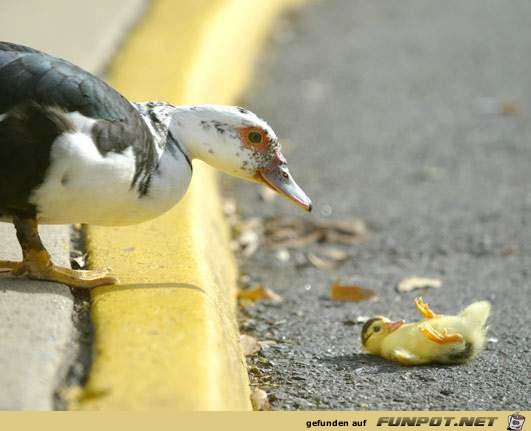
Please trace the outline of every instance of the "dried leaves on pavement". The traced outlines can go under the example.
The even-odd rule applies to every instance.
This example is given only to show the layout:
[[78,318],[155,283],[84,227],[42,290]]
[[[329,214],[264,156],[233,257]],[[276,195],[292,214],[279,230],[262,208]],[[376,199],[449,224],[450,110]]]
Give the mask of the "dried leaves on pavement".
[[268,244],[277,247],[289,247],[296,248],[303,247],[316,242],[322,242],[340,244],[354,244],[364,240],[367,234],[367,229],[365,224],[361,220],[317,221],[309,220],[298,218],[273,217],[264,219],[264,235]]
[[401,280],[398,284],[396,288],[398,292],[402,293],[409,292],[416,289],[437,288],[441,288],[442,284],[441,280],[433,278],[415,277],[408,277]]
[[251,393],[251,399],[253,410],[257,411],[261,411],[270,410],[270,406],[267,393],[263,389],[254,388]]
[[332,269],[336,268],[344,262],[350,257],[349,254],[342,250],[335,248],[325,248],[315,253],[312,252],[308,253],[307,257],[309,262],[318,269]]
[[241,345],[244,356],[249,356],[253,355],[257,353],[261,350],[261,347],[256,338],[246,334],[241,334],[240,337],[240,345]]
[[237,298],[241,300],[246,300],[254,302],[262,300],[268,300],[277,303],[282,301],[282,297],[270,289],[260,285],[255,286],[255,287],[247,289],[239,289],[237,294]]
[[[233,248],[238,251],[245,257],[251,257],[260,245],[264,244],[274,248],[302,248],[315,243],[341,244],[348,245],[358,243],[366,239],[367,233],[366,225],[360,220],[316,221],[299,218],[281,217],[260,218],[253,217],[245,220],[232,219],[233,231]],[[316,266],[333,266],[333,262],[340,262],[348,258],[342,250],[332,249],[327,251],[323,251],[324,257],[312,257],[313,262],[319,262]],[[323,258],[327,263],[322,263]]]
[[344,285],[335,283],[331,285],[330,291],[330,295],[331,299],[339,301],[353,301],[357,302],[371,299],[376,297],[376,294],[372,290],[355,285]]

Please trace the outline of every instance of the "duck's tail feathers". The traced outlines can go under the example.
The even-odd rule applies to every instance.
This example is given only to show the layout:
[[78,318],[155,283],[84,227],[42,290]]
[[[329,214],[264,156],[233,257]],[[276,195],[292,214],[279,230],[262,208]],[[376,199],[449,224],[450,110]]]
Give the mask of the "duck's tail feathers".
[[479,301],[470,305],[461,312],[461,316],[473,326],[486,329],[485,325],[490,314],[491,304],[487,301]]

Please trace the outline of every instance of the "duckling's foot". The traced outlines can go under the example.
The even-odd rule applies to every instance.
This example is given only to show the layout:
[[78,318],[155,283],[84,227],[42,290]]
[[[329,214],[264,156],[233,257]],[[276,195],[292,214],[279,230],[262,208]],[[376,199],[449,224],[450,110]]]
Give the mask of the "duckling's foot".
[[419,325],[419,330],[425,337],[434,342],[441,345],[453,343],[459,343],[463,342],[463,337],[460,333],[449,334],[447,329],[445,328],[439,331],[434,328],[429,324],[425,323]]
[[419,312],[427,319],[431,319],[437,317],[437,316],[429,307],[424,301],[422,297],[418,297],[416,298],[415,299],[415,304]]
[[27,275],[31,279],[59,282],[73,287],[84,288],[90,288],[105,285],[115,284],[119,281],[114,277],[108,276],[109,270],[73,270],[68,268],[57,266],[47,259],[40,256],[42,258],[23,262],[5,261],[0,261],[0,272],[11,272],[12,275],[17,276]]

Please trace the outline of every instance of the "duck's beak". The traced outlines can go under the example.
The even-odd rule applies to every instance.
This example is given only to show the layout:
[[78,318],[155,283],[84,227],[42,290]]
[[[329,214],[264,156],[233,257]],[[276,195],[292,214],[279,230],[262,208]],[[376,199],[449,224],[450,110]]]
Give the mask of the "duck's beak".
[[256,177],[257,181],[264,184],[295,203],[302,208],[311,212],[312,204],[310,199],[305,193],[297,184],[292,177],[288,169],[286,160],[280,151],[277,150],[272,161],[266,168],[262,168],[257,171]]
[[396,321],[388,322],[387,325],[388,329],[390,333],[393,332],[402,326],[405,322],[404,320],[400,320]]

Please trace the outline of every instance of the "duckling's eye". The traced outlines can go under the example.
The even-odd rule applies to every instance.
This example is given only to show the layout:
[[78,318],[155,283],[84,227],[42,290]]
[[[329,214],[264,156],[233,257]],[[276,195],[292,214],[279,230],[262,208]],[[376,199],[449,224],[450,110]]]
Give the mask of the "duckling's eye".
[[262,136],[259,132],[253,131],[251,131],[248,135],[248,141],[254,144],[259,144],[262,140]]
[[375,333],[380,331],[381,330],[381,326],[374,326],[373,331],[374,333],[375,331]]

